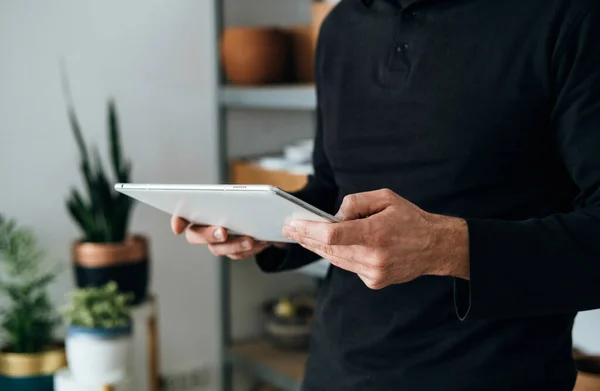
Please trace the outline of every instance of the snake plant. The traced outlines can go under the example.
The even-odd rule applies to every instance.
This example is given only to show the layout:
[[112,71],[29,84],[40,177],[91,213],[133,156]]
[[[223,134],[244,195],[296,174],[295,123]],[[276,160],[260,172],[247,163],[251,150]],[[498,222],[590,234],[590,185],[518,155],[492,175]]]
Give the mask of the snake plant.
[[131,162],[124,159],[121,147],[118,116],[114,100],[108,100],[108,135],[112,168],[115,179],[111,181],[105,172],[97,148],[93,148],[91,157],[85,143],[73,105],[69,98],[68,115],[70,124],[80,155],[79,167],[85,183],[86,198],[79,190],[73,188],[67,203],[68,210],[73,218],[85,235],[84,242],[107,243],[121,242],[125,240],[132,206],[132,199],[115,191],[113,187],[115,182],[129,182],[131,169]]

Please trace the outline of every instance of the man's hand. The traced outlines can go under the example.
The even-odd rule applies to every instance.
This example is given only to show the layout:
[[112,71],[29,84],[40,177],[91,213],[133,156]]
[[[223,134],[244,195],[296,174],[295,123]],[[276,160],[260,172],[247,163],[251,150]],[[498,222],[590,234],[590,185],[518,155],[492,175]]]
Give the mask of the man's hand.
[[454,276],[469,279],[468,234],[466,222],[461,219],[427,213],[390,190],[379,190],[371,192],[355,194],[345,197],[337,216],[342,222],[333,224],[302,221],[294,221],[283,230],[285,236],[296,241],[302,246],[328,260],[338,267],[357,274],[369,288],[380,289],[390,285],[407,282],[424,275]]
[[274,244],[267,242],[261,242],[249,237],[229,237],[227,230],[221,227],[192,225],[186,220],[174,215],[171,220],[171,227],[173,232],[177,235],[185,232],[185,237],[188,242],[192,244],[208,244],[209,249],[215,256],[226,256],[235,260],[244,259],[257,254]]

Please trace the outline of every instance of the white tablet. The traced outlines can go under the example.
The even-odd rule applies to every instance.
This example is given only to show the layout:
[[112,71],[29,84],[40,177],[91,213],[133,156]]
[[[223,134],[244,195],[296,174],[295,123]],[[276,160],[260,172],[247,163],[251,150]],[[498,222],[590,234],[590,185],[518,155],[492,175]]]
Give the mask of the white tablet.
[[115,185],[115,190],[169,214],[179,216],[195,224],[225,227],[233,234],[253,237],[257,240],[277,242],[290,242],[282,233],[283,225],[293,219],[323,222],[339,222],[338,219],[304,202],[274,186],[264,185],[182,185],[160,184],[131,184],[120,183]]

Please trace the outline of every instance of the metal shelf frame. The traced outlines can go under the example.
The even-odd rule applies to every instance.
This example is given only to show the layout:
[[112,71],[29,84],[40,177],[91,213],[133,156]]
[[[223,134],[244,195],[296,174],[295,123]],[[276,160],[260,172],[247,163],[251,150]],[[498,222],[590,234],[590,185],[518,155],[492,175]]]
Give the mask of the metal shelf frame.
[[314,85],[273,85],[275,86],[251,87],[223,86],[220,90],[220,104],[228,108],[249,109],[288,110],[298,110],[311,111],[316,109],[316,97]]
[[[220,63],[219,48],[219,39],[224,27],[224,0],[214,0],[216,51],[214,55],[218,77],[216,86],[218,107],[217,119],[219,168],[219,179],[221,183],[229,183],[229,171],[227,129],[227,112],[232,109],[310,111],[316,112],[316,93],[313,85],[275,85],[256,87],[242,87],[228,85]],[[221,323],[220,376],[222,391],[233,391],[233,366],[252,373],[257,379],[274,384],[286,391],[296,391],[300,389],[301,380],[291,378],[268,366],[263,365],[252,357],[239,355],[232,347],[230,310],[231,300],[231,267],[229,259],[223,258],[220,263],[220,295],[219,299]],[[325,276],[329,267],[329,263],[323,260],[307,266],[295,272],[319,279]]]

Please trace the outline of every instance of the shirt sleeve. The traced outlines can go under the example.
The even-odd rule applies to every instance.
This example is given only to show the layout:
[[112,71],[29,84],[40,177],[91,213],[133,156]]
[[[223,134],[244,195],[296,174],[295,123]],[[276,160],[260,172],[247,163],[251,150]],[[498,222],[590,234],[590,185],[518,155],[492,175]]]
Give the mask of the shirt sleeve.
[[538,316],[575,312],[600,308],[600,42],[600,13],[597,7],[588,13],[574,31],[553,71],[554,105],[551,120],[551,127],[564,163],[579,192],[571,212],[517,222],[512,222],[489,219],[467,219],[470,245],[470,281],[455,279],[455,304],[459,318]]
[[[310,175],[307,185],[299,191],[292,194],[303,201],[331,214],[335,214],[334,210],[338,192],[338,190],[329,161],[325,154],[323,144],[323,130],[320,109],[317,109],[317,127],[313,155],[314,175]],[[258,266],[265,272],[276,272],[294,269],[302,267],[320,259],[320,257],[297,244],[293,244],[288,249],[284,250],[273,247],[266,250],[256,256]]]

